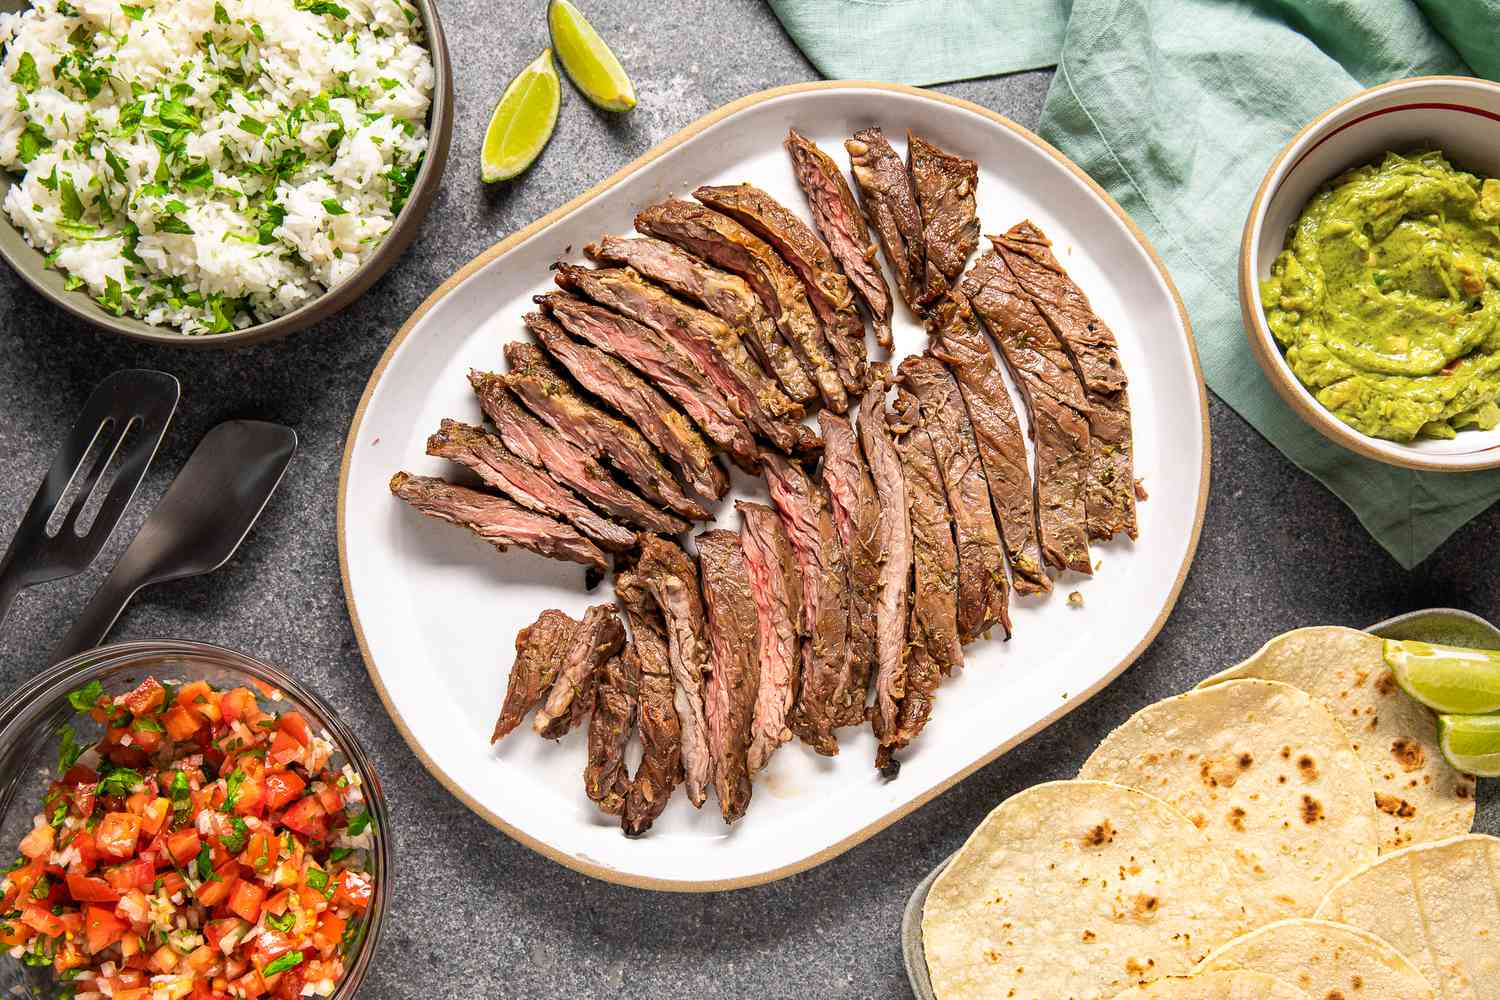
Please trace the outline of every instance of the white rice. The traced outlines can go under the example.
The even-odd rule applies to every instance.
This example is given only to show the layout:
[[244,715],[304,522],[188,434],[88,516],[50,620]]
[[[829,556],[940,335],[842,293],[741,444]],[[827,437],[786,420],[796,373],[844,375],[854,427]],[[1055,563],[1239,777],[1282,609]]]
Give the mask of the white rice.
[[427,146],[426,118],[435,77],[416,8],[400,0],[205,0],[37,0],[29,11],[0,15],[0,165],[18,175],[3,209],[29,242],[108,310],[193,334],[225,332],[283,315],[350,277],[384,238],[408,193]]

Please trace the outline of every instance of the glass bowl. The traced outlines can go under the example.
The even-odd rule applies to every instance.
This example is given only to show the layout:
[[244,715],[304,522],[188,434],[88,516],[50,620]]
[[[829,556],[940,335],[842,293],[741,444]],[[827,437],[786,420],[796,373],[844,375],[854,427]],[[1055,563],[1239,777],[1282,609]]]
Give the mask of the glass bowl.
[[[278,668],[229,649],[191,641],[151,640],[116,644],[80,654],[37,675],[0,703],[0,867],[5,867],[20,840],[31,828],[49,783],[56,778],[60,725],[72,724],[82,742],[92,742],[102,735],[101,727],[69,705],[67,693],[97,680],[111,696],[129,691],[149,675],[166,684],[202,680],[217,688],[268,685],[281,693],[280,701],[260,699],[266,711],[301,711],[315,732],[324,731],[336,750],[329,766],[336,771],[346,763],[358,774],[372,822],[368,868],[374,879],[373,896],[366,912],[363,936],[345,958],[346,972],[332,995],[337,1000],[350,1000],[356,995],[377,949],[390,896],[391,859],[387,832],[388,814],[379,781],[354,735],[326,702]],[[63,989],[50,968],[30,968],[0,953],[0,996],[60,997]]]

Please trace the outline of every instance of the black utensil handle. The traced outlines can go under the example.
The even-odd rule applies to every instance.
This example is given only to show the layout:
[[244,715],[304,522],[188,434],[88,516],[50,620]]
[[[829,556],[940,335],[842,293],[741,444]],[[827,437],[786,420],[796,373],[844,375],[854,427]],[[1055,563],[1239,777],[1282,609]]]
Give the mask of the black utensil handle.
[[118,618],[140,587],[139,581],[122,579],[111,573],[82,612],[74,625],[53,651],[47,663],[55,664],[101,644]]

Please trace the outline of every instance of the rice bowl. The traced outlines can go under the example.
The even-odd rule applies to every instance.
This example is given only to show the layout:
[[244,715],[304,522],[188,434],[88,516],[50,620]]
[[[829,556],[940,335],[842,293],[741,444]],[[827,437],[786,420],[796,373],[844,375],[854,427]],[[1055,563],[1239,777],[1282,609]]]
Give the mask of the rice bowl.
[[[346,303],[377,275],[346,285],[379,251],[416,184],[429,144],[427,120],[446,60],[438,37],[430,53],[422,13],[400,0],[164,0],[140,6],[104,0],[42,0],[22,13],[0,15],[0,164],[18,175],[4,199],[6,215],[57,275],[22,274],[40,287],[57,277],[63,289],[89,295],[107,313],[188,334],[230,334],[283,317],[344,284]],[[444,99],[433,143],[441,166],[451,114]]]

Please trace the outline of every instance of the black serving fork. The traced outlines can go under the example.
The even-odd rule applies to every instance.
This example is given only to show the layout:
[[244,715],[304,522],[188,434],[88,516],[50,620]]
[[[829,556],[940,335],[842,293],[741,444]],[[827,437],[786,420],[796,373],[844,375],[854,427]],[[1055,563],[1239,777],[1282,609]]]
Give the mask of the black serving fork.
[[[180,385],[175,377],[158,371],[139,369],[114,372],[94,390],[47,474],[0,563],[0,626],[20,589],[74,575],[88,567],[110,537],[144,477],[170,423],[180,396]],[[95,497],[107,472],[110,478],[100,497]],[[80,525],[80,515],[91,510],[92,517]]]

